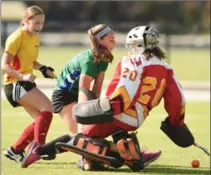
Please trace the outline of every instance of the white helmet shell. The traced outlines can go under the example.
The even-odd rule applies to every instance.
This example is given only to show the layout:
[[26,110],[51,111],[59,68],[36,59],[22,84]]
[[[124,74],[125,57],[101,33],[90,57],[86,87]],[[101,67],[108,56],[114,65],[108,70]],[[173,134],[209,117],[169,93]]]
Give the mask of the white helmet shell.
[[[147,26],[140,26],[133,28],[128,34],[126,40],[126,48],[133,52],[134,52],[134,54],[142,54],[144,50],[147,49],[151,49],[155,47],[156,47],[159,42],[158,40],[159,36],[159,32],[155,29],[151,27]],[[141,51],[142,53],[140,53]]]

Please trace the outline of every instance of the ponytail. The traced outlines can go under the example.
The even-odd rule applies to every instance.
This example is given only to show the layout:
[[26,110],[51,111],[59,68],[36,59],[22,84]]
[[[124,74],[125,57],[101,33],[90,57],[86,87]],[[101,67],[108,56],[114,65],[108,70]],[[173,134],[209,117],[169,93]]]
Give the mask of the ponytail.
[[155,47],[151,49],[147,49],[142,53],[144,54],[151,55],[152,54],[156,56],[161,60],[166,58],[166,55],[160,47]]
[[[110,62],[108,63],[112,62],[113,58],[113,56],[109,50],[108,52],[108,49],[101,45],[99,43],[97,39],[96,35],[105,29],[108,26],[104,25],[100,24],[101,25],[98,25],[88,30],[88,35],[90,39],[91,43],[91,48],[93,53],[94,61],[97,62],[101,62],[102,60],[105,61]],[[106,36],[106,34],[99,38],[101,39]]]

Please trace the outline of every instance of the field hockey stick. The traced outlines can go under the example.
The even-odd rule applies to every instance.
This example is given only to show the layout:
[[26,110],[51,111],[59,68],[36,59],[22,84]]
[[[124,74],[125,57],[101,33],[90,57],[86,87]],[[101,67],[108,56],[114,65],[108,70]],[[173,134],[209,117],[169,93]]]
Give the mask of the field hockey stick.
[[209,153],[207,148],[197,143],[194,143],[193,145],[199,148],[205,152],[209,157],[210,155],[210,153]]

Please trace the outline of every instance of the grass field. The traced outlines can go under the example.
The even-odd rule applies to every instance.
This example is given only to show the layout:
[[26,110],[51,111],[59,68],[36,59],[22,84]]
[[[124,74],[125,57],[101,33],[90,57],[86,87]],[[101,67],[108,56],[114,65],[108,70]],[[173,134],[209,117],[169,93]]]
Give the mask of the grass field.
[[[4,150],[16,140],[24,127],[32,121],[26,112],[21,108],[12,108],[6,100],[2,100],[1,113],[2,126],[1,131],[1,139],[2,143],[1,148],[1,171],[2,175],[63,175],[67,174],[74,175],[97,175],[95,174],[109,175],[113,174],[118,175],[122,175],[130,173],[131,175],[140,174],[144,174],[148,175],[155,174],[175,174],[179,175],[202,174],[200,175],[210,174],[210,158],[197,148],[193,147],[187,148],[179,148],[166,137],[159,128],[160,126],[160,122],[165,118],[166,114],[161,106],[150,112],[150,116],[141,128],[139,129],[138,136],[140,143],[146,145],[151,150],[158,149],[162,150],[162,154],[160,158],[149,166],[143,171],[139,173],[132,173],[126,166],[119,169],[110,169],[104,172],[84,172],[78,169],[75,164],[78,159],[77,155],[70,153],[65,153],[58,156],[56,160],[52,161],[43,161],[43,160],[32,165],[27,169],[21,169],[19,164],[16,163],[7,159],[2,155]],[[179,80],[182,81],[210,81],[210,50],[206,49],[172,49],[171,51],[170,64],[174,69]],[[187,104],[186,117],[186,122],[195,136],[195,140],[209,148],[210,148],[210,102],[190,102]],[[42,47],[40,51],[39,59],[41,63],[54,67],[57,74],[59,73],[62,68],[74,55],[83,50],[82,48],[65,47],[59,48],[46,48]],[[54,117],[47,140],[50,141],[50,140],[67,133],[67,129],[63,126],[65,125],[58,115],[54,115]],[[125,49],[114,49],[114,61],[107,72],[105,79],[110,80],[117,62],[121,56],[127,54]],[[191,161],[194,159],[198,159],[201,163],[200,168],[195,169],[191,168]],[[41,78],[40,73],[36,73]]]
[[[170,64],[174,69],[179,80],[200,81],[210,81],[210,50],[208,49],[192,49],[194,48],[186,49],[175,49],[173,47],[170,53]],[[42,47],[40,50],[40,54],[39,59],[41,63],[48,65],[50,65],[55,68],[57,74],[59,73],[64,66],[70,59],[81,51],[85,48],[75,47],[63,47],[57,48],[47,47],[49,48]],[[126,49],[122,48],[116,48],[113,53],[114,57],[114,62],[110,65],[108,70],[106,74],[106,79],[110,79],[119,59],[124,55],[128,55]]]
[[[56,160],[52,161],[45,161],[43,160],[32,165],[27,169],[21,169],[19,164],[7,159],[2,155],[1,171],[3,175],[63,175],[67,174],[76,175],[94,175],[98,174],[109,175],[113,174],[117,175],[132,174],[130,175],[140,174],[144,174],[148,175],[153,174],[175,174],[179,175],[202,174],[200,175],[210,174],[210,158],[197,148],[193,147],[183,148],[178,147],[169,140],[162,132],[159,128],[160,126],[160,122],[165,118],[166,114],[162,108],[162,103],[159,107],[152,111],[150,116],[140,129],[138,131],[138,138],[141,144],[146,145],[151,150],[159,149],[162,150],[162,154],[160,158],[149,166],[143,171],[139,173],[130,172],[130,170],[125,166],[119,169],[109,169],[104,172],[84,172],[78,169],[75,164],[78,160],[78,156],[71,153],[65,153],[58,156]],[[210,146],[210,103],[204,102],[199,102],[193,103],[189,102],[187,105],[186,122],[195,136],[195,140],[209,148]],[[15,141],[24,127],[31,122],[30,117],[20,108],[15,109],[10,106],[7,101],[3,100],[2,103],[2,141],[1,154],[11,144]],[[68,133],[62,121],[58,115],[54,115],[54,119],[49,132],[48,141],[59,136]],[[201,164],[200,168],[195,169],[191,168],[191,161],[194,159],[199,159]]]
[[[185,49],[172,48],[170,52],[170,65],[173,67],[177,77],[181,81],[210,81],[210,49],[205,49],[183,48]],[[70,59],[85,49],[81,47],[40,47],[39,60],[42,64],[49,65],[55,69],[56,74],[59,74],[61,70],[64,66]],[[106,73],[105,79],[110,80],[117,64],[122,55],[127,55],[127,52],[125,48],[116,48],[113,52],[114,57],[114,61],[110,64]],[[43,79],[39,72],[34,72],[39,78]]]

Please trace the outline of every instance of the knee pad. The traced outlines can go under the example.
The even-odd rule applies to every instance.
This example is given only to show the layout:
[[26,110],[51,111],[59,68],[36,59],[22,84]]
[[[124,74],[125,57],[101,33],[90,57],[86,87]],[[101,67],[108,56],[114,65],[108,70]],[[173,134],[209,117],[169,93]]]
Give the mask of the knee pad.
[[113,120],[113,116],[112,111],[110,107],[109,99],[108,98],[105,98],[101,99],[97,99],[88,101],[74,105],[73,110],[73,115],[76,121],[81,124],[94,124],[111,123]]

